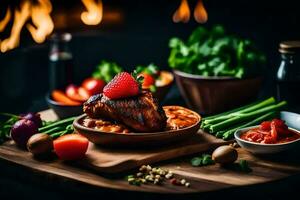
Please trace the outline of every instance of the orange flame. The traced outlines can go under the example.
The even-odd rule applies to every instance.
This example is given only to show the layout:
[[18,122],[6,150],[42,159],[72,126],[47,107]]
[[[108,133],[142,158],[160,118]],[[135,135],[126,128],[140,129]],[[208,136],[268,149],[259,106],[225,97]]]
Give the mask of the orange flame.
[[179,7],[175,12],[173,16],[173,20],[175,23],[182,22],[187,23],[189,21],[190,17],[190,11],[189,6],[187,0],[181,0],[181,3]]
[[194,16],[195,20],[199,23],[203,23],[207,22],[208,18],[208,15],[206,11],[202,0],[198,0],[197,4],[194,11]]
[[32,37],[35,41],[35,42],[40,43],[44,42],[47,36],[53,31],[54,27],[53,21],[52,20],[50,14],[52,10],[52,6],[50,0],[38,0],[38,4],[32,5],[31,13],[31,17],[32,21],[35,26],[35,28],[33,25],[29,24],[26,26],[29,32],[31,33]]
[[83,12],[82,12],[81,16],[81,20],[87,25],[97,25],[102,21],[103,13],[103,7],[102,0],[82,0],[82,2],[86,8],[88,10]]
[[11,17],[11,11],[9,7],[8,6],[5,16],[1,22],[0,20],[0,32],[2,32],[4,30],[8,23]]
[[1,46],[0,50],[2,51],[0,52],[5,52],[14,48],[18,46],[19,45],[20,37],[20,33],[22,28],[29,17],[30,15],[30,2],[28,1],[24,1],[21,3],[20,10],[16,9],[14,15],[14,20],[13,25],[11,31],[10,37],[2,41],[0,45]]

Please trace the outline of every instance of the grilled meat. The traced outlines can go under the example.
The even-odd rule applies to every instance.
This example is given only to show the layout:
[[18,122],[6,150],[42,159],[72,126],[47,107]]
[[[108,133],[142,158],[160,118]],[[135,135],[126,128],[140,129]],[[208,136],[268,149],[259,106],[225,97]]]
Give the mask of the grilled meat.
[[84,103],[83,110],[90,118],[103,118],[113,120],[120,122],[136,131],[141,132],[150,132],[163,130],[165,128],[167,119],[164,110],[158,104],[150,92],[144,91],[138,96],[124,99],[112,100],[107,97],[101,93],[93,96],[86,102]]

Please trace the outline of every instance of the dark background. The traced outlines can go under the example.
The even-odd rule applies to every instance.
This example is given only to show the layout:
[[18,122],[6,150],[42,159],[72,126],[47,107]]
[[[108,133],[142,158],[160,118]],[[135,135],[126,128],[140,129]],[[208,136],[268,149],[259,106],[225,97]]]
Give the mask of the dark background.
[[[106,11],[113,10],[119,11],[123,17],[121,22],[111,24],[104,19],[100,25],[93,27],[84,25],[81,21],[76,22],[72,19],[67,20],[64,28],[55,29],[55,32],[72,32],[73,38],[70,44],[75,64],[75,82],[79,83],[83,79],[89,76],[101,59],[114,60],[128,71],[138,64],[146,64],[153,62],[163,68],[168,68],[167,60],[169,52],[168,43],[170,37],[175,36],[186,38],[196,26],[210,27],[216,24],[224,25],[228,32],[234,34],[254,40],[259,47],[267,54],[268,62],[265,85],[259,97],[274,95],[275,86],[273,80],[277,68],[280,62],[280,56],[278,52],[279,41],[286,40],[299,39],[300,33],[298,26],[300,13],[297,9],[297,1],[290,0],[280,1],[245,0],[241,1],[225,0],[204,0],[204,4],[208,13],[208,22],[204,25],[196,23],[192,16],[188,23],[172,23],[172,16],[181,0],[154,0],[150,1],[136,0],[103,0],[104,8],[104,17]],[[15,112],[38,111],[47,107],[44,97],[48,90],[48,62],[49,42],[38,45],[32,39],[27,29],[23,28],[19,47],[6,53],[0,53],[0,92],[1,96],[0,111]],[[53,6],[52,16],[62,13],[70,14],[75,12],[79,17],[83,7],[80,1],[52,0]],[[19,1],[0,1],[0,19],[3,18],[7,5],[14,6],[18,5]],[[164,103],[182,102],[175,87]],[[0,38],[3,39],[9,36],[9,32],[12,22],[4,33],[0,33]],[[196,4],[196,0],[189,0],[191,15]]]

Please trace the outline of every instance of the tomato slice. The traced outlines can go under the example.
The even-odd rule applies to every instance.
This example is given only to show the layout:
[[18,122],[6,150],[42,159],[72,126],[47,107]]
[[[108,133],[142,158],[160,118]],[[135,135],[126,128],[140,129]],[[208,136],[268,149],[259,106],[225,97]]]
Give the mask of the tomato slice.
[[155,84],[155,78],[151,75],[147,73],[143,73],[145,72],[142,73],[138,76],[143,76],[144,79],[143,80],[142,87],[145,88],[149,88],[150,86]]
[[271,129],[271,121],[265,121],[260,124],[260,129],[266,131],[270,131]]
[[71,99],[77,101],[83,102],[87,100],[88,99],[90,95],[89,94],[84,88],[75,86],[75,85],[72,84],[70,85],[66,88],[66,92],[65,90],[67,96]]
[[276,128],[275,122],[273,120],[271,123],[271,136],[275,142],[277,140],[278,134]]
[[82,87],[87,90],[90,95],[94,95],[100,93],[104,92],[103,91],[103,89],[106,84],[103,80],[98,79],[94,78],[88,78],[84,80],[82,84]]
[[79,134],[68,134],[70,135],[65,135],[58,138],[53,142],[54,150],[57,155],[60,159],[67,160],[75,160],[80,159],[84,157],[87,151],[89,142],[88,139],[83,136]]

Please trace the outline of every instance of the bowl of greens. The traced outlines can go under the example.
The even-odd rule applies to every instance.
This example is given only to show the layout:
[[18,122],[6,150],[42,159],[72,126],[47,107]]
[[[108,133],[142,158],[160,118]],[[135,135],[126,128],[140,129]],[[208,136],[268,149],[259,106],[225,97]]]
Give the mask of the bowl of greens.
[[203,27],[199,27],[193,31],[186,41],[178,38],[171,38],[169,44],[171,50],[168,61],[170,67],[173,68],[175,79],[181,94],[189,107],[203,114],[211,114],[223,111],[248,102],[254,99],[257,95],[261,86],[262,80],[262,75],[266,61],[265,55],[259,51],[252,41],[238,37],[234,35],[227,34],[222,26],[218,25],[208,29]]

